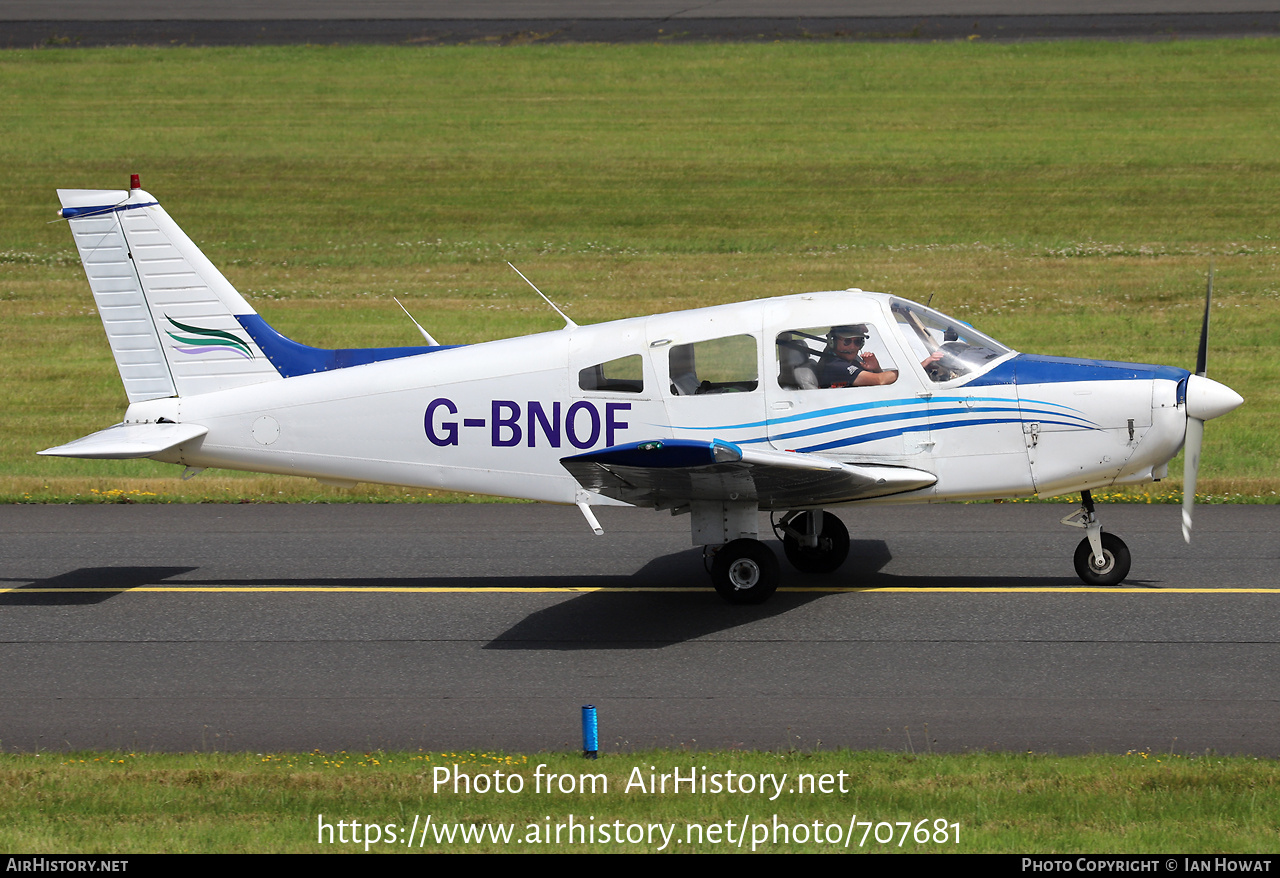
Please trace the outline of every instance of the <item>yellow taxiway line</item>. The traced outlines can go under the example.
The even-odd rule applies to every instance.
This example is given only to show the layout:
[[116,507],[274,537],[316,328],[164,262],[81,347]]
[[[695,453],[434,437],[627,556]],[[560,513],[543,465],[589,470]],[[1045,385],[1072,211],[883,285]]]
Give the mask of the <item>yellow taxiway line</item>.
[[[73,588],[12,587],[0,589],[0,594],[83,594],[106,593],[332,593],[369,594],[373,593],[468,594],[502,593],[510,594],[559,593],[674,593],[705,594],[714,591],[710,586],[704,587],[550,587],[490,587],[407,586],[403,587],[361,586],[192,586],[81,587]],[[814,586],[779,588],[777,593],[912,593],[1061,594],[1084,593],[1117,594],[1280,594],[1278,588],[1213,588],[1103,587],[1073,586],[1055,587],[947,586],[835,587]]]

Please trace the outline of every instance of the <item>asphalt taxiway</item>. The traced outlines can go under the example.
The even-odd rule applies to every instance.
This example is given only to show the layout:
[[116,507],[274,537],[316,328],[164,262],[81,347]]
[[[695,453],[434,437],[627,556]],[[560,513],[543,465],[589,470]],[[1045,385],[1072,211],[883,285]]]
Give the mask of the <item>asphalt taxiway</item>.
[[1057,524],[1067,505],[866,507],[842,513],[854,537],[851,559],[837,575],[807,578],[784,567],[783,590],[762,607],[730,607],[713,593],[683,518],[630,509],[602,509],[603,537],[593,537],[575,509],[535,505],[0,506],[0,668],[0,745],[6,749],[301,750],[502,748],[525,751],[574,749],[581,704],[597,705],[604,747],[980,749],[1074,752],[1142,750],[1280,755],[1275,727],[1280,715],[1280,506],[1206,506],[1198,509],[1196,541],[1183,545],[1174,506],[1104,506],[1104,525],[1126,539],[1135,555],[1131,578],[1122,588],[1083,590],[1069,560],[1080,533]]
[[[575,509],[526,505],[418,506],[0,506],[0,746],[10,750],[102,748],[257,750],[424,748],[573,749],[581,704],[597,704],[606,750],[654,746],[1076,751],[1279,754],[1280,507],[1202,507],[1193,546],[1181,543],[1177,507],[1104,506],[1104,525],[1127,540],[1135,557],[1124,588],[1081,590],[1070,565],[1078,533],[1056,524],[1066,506],[1008,504],[999,506],[873,507],[842,513],[854,536],[852,558],[838,575],[809,579],[784,568],[784,590],[762,607],[728,607],[713,594],[684,520],[637,510],[603,510],[604,538],[592,537]],[[460,42],[500,40],[873,39],[1238,36],[1280,34],[1280,2],[1177,0],[1003,0],[792,3],[729,0],[696,4],[488,0],[459,6],[431,0],[212,2],[13,0],[0,13],[0,47],[297,42]]]
[[871,0],[705,0],[696,3],[649,0],[474,0],[465,4],[440,0],[131,0],[108,4],[95,0],[7,0],[0,8],[0,47],[130,45],[213,45],[394,43],[412,45],[472,43],[693,41],[856,40],[1033,40],[1071,38],[1167,39],[1206,37],[1274,36],[1280,33],[1280,2],[1269,0],[1083,0]]

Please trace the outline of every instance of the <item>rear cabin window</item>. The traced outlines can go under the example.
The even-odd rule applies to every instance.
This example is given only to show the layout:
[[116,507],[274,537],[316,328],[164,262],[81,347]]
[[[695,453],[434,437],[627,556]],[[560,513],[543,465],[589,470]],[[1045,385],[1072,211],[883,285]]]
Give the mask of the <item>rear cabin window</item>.
[[757,341],[753,336],[739,335],[674,346],[670,349],[669,360],[672,393],[676,395],[695,395],[751,392],[758,388]]
[[597,391],[623,393],[642,393],[644,389],[642,357],[636,354],[608,361],[582,369],[579,373],[579,388],[585,391]]

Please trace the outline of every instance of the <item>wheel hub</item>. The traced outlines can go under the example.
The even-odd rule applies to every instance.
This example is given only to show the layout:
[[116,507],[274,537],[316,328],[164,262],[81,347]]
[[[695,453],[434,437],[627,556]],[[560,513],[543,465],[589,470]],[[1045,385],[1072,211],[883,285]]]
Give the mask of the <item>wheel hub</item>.
[[735,589],[740,590],[753,588],[759,581],[761,573],[759,565],[754,561],[748,558],[740,558],[729,567],[729,579]]

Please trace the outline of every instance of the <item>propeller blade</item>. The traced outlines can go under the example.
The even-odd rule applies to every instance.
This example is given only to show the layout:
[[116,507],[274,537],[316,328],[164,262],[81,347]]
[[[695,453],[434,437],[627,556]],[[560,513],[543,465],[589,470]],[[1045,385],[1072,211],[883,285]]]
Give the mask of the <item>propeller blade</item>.
[[1207,285],[1205,307],[1197,355],[1195,374],[1204,377],[1207,373],[1207,350],[1211,299],[1213,286],[1214,270],[1211,262]]
[[1182,532],[1185,542],[1190,543],[1192,525],[1192,516],[1195,503],[1195,492],[1204,432],[1204,420],[1189,416],[1187,422],[1184,449],[1184,496],[1182,510]]
[[[1182,533],[1186,544],[1190,542],[1195,501],[1195,491],[1204,432],[1204,420],[1191,415],[1189,404],[1184,446],[1184,494],[1182,510]],[[1201,377],[1207,377],[1207,349],[1214,270],[1211,262],[1207,283],[1205,306],[1197,353],[1195,375]]]

